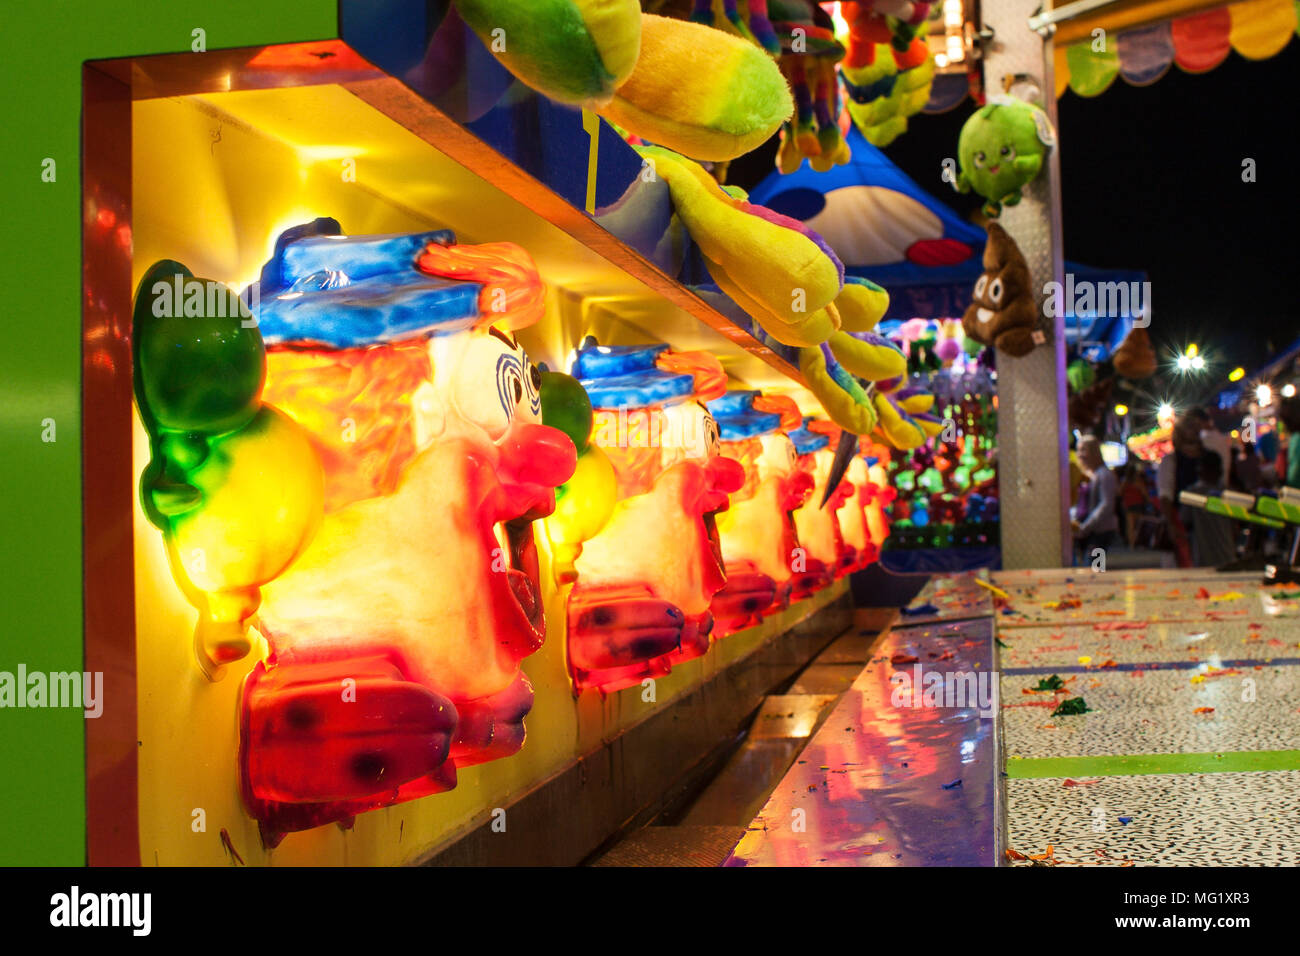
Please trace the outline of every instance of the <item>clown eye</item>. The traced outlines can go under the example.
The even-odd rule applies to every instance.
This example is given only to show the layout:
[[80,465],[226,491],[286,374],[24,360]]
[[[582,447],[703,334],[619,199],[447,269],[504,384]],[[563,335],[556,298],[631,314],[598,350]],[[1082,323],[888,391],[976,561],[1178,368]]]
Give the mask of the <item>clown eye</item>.
[[529,372],[527,380],[526,395],[526,403],[529,414],[533,420],[540,421],[541,411],[541,397],[540,392],[542,379],[540,371],[536,365],[529,360],[526,354],[522,354],[522,359]]
[[1001,148],[1001,155],[1005,160],[1010,161],[1015,159],[1017,154],[1013,146],[1008,145]]
[[989,286],[989,299],[995,305],[1001,305],[1004,288],[1001,278],[995,278]]
[[978,169],[984,168],[986,159],[986,155],[984,151],[979,151],[975,153],[973,158],[975,167]]
[[455,351],[437,360],[443,368],[453,369],[451,383],[454,388],[456,406],[465,419],[483,428],[492,439],[500,438],[516,419],[534,423],[540,421],[540,390],[535,383],[541,376],[518,344],[497,334],[471,333],[455,344]]
[[974,297],[978,299],[983,297],[988,284],[989,278],[988,274],[982,274],[977,281],[974,291]]
[[527,420],[535,420],[540,416],[541,408],[540,390],[541,380],[540,372],[522,351],[512,351],[500,355],[497,361],[496,372],[498,397],[509,421],[520,415]]

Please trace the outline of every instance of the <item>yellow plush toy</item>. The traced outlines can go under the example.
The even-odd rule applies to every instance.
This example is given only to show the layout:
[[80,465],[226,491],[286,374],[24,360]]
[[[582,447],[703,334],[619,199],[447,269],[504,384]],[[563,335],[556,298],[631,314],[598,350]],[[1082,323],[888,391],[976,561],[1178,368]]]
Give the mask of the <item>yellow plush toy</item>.
[[522,82],[548,97],[594,110],[630,134],[700,160],[722,162],[745,154],[771,137],[794,112],[793,98],[776,62],[761,49],[737,36],[698,24],[642,13],[636,0],[455,0],[456,9],[494,55]]
[[724,161],[745,154],[762,144],[794,113],[792,95],[777,65],[759,48],[738,37],[698,24],[645,14],[642,20],[641,56],[634,71],[609,104],[598,110],[602,116],[641,138],[699,160]]
[[609,102],[618,88],[629,78],[638,61],[641,41],[641,12],[638,0],[454,0],[457,11],[507,69],[527,85],[556,100],[594,108]]
[[846,279],[845,284],[836,302],[841,318],[844,332],[872,332],[887,312],[890,300],[888,292],[882,287],[866,279],[851,277]]
[[856,435],[869,435],[877,426],[877,414],[873,401],[865,389],[837,363],[828,345],[800,350],[800,369],[810,390],[818,399],[830,419],[846,431]]
[[929,98],[934,75],[934,60],[928,56],[909,66],[900,66],[894,58],[892,49],[885,43],[875,46],[875,55],[867,65],[855,68],[846,64],[841,68],[849,93],[845,104],[855,124],[869,142],[878,147],[885,147],[906,131],[910,117],[920,112]]
[[794,346],[819,345],[841,326],[836,302],[844,282],[842,264],[822,239],[801,223],[745,201],[740,191],[727,192],[699,165],[660,147],[641,147],[640,152],[669,187],[677,214],[704,256],[713,280],[777,342]]
[[941,429],[942,423],[927,414],[934,404],[934,396],[913,388],[905,388],[907,362],[903,351],[873,330],[888,308],[889,296],[884,289],[865,279],[849,277],[835,304],[844,326],[818,347],[801,349],[799,357],[800,369],[809,387],[833,422],[844,430],[860,436],[872,434],[891,446],[904,449],[916,448]]

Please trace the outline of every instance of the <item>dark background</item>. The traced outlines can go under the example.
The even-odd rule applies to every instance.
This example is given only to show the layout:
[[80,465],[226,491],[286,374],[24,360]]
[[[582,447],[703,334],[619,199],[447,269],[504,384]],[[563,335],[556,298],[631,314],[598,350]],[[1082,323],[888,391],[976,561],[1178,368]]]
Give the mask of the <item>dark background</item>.
[[[1131,87],[1121,77],[1102,95],[1088,100],[1067,91],[1058,102],[1065,257],[1092,266],[1146,270],[1152,283],[1152,337],[1162,362],[1194,341],[1210,364],[1199,385],[1188,383],[1179,397],[1189,401],[1226,383],[1227,372],[1239,365],[1252,372],[1300,336],[1300,241],[1297,237],[1298,185],[1296,119],[1300,111],[1300,40],[1294,39],[1282,53],[1266,61],[1248,61],[1233,52],[1219,68],[1196,76],[1174,67],[1151,87]],[[960,128],[975,107],[969,99],[945,115],[918,115],[885,153],[926,190],[968,218],[982,200],[958,194],[940,180],[942,158],[954,156]],[[732,164],[729,180],[750,188],[772,170],[775,143]],[[1242,182],[1242,161],[1256,159],[1256,183]]]

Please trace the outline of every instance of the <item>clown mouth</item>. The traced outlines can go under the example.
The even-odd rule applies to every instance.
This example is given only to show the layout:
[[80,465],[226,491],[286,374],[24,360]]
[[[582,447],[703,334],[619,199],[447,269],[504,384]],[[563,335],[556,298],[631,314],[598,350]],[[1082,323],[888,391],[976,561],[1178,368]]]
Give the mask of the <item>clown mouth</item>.
[[531,511],[514,519],[497,523],[494,529],[503,555],[508,557],[509,565],[504,571],[509,588],[517,603],[524,618],[537,634],[544,634],[545,618],[540,585],[539,563],[532,525],[534,519],[542,516]]
[[725,577],[725,565],[722,553],[719,533],[716,524],[716,515],[721,512],[727,510],[725,506],[724,507],[705,512],[701,514],[712,554],[717,564],[719,572]]

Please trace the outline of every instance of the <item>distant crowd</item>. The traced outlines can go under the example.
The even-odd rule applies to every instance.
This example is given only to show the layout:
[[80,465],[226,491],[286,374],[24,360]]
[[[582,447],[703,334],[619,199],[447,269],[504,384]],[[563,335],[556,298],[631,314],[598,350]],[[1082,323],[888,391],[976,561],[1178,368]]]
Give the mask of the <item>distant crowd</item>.
[[1275,532],[1179,503],[1180,492],[1187,491],[1209,497],[1218,496],[1226,489],[1253,495],[1272,494],[1283,485],[1300,489],[1300,396],[1281,400],[1276,418],[1282,427],[1261,435],[1258,444],[1232,437],[1218,430],[1206,409],[1192,408],[1176,420],[1172,432],[1172,450],[1155,467],[1132,457],[1116,473],[1105,465],[1097,437],[1086,434],[1079,440],[1075,455],[1083,477],[1072,513],[1072,524],[1080,562],[1087,564],[1097,548],[1153,549],[1172,553],[1172,562],[1181,567],[1254,568],[1283,544]]

